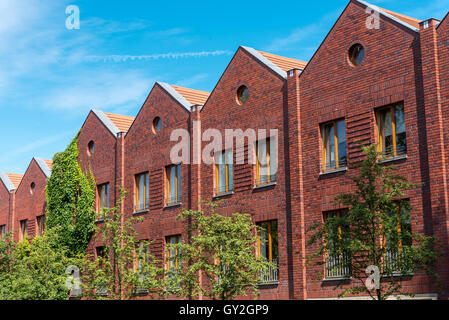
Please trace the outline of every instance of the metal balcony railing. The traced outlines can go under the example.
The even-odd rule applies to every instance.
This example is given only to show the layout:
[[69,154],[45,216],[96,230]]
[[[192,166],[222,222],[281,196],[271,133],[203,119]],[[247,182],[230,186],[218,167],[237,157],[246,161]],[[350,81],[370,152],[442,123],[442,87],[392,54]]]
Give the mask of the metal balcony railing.
[[230,186],[225,186],[215,187],[214,190],[214,194],[218,196],[219,195],[221,195],[229,193],[234,191],[234,189],[233,185],[228,185]]
[[347,278],[351,276],[350,258],[349,254],[345,253],[340,254],[330,254],[326,256],[325,265],[325,279],[340,278]]
[[401,267],[400,269],[399,260],[401,259],[401,255],[399,251],[400,250],[388,249],[387,250],[384,257],[384,268],[386,268],[394,273],[400,272]]
[[166,198],[166,206],[175,205],[181,203],[181,195],[176,196],[178,197],[170,197]]
[[149,209],[149,205],[147,202],[146,204],[140,203],[141,204],[136,204],[135,207],[134,212],[138,212],[142,211],[147,210]]
[[274,259],[271,261],[271,265],[268,266],[262,270],[261,271],[259,277],[260,277],[259,284],[266,285],[273,284],[277,284],[279,281],[279,268],[278,261]]
[[263,175],[256,177],[255,184],[257,186],[261,186],[273,183],[277,182],[276,181],[276,174],[272,174],[274,175]]

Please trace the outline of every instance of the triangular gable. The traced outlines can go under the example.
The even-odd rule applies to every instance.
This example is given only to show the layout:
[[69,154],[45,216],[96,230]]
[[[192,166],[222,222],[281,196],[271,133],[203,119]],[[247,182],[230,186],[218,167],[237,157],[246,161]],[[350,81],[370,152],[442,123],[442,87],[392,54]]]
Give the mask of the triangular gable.
[[97,116],[97,117],[112,134],[116,137],[117,137],[120,132],[120,131],[116,125],[113,122],[103,111],[95,109],[92,109],[91,112]]
[[190,113],[190,109],[192,105],[188,100],[177,91],[176,92],[175,88],[168,84],[163,82],[156,82],[156,84],[160,86],[162,88],[174,99],[183,107]]

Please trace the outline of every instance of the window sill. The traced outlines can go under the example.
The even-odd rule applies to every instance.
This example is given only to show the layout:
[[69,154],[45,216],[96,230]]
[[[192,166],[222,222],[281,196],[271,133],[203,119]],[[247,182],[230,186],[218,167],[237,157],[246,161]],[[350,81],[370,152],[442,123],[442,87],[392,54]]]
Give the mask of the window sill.
[[218,194],[214,195],[213,197],[214,199],[227,196],[235,194],[234,193],[234,191],[227,191],[229,192],[225,192]]
[[254,190],[261,189],[269,187],[274,186],[278,183],[276,182],[272,182],[268,183],[255,186],[254,186],[253,190],[254,188]]
[[349,277],[340,277],[326,278],[322,279],[323,282],[327,282],[342,281],[348,281],[352,280],[352,277],[348,276]]
[[167,208],[177,207],[182,205],[180,201],[179,203],[168,204],[164,206],[164,209]]
[[343,168],[338,168],[325,171],[320,173],[320,177],[321,176],[337,173],[342,172],[344,172],[348,170],[348,167],[341,167]]
[[103,223],[104,222],[104,218],[99,218],[101,219],[97,219],[95,222],[95,224],[99,223]]
[[279,285],[279,280],[275,281],[274,281],[259,283],[257,285],[258,287],[271,286]]
[[134,215],[140,215],[144,214],[149,213],[149,209],[144,209],[137,211],[132,214]]
[[379,159],[378,162],[379,164],[391,162],[401,160],[409,158],[407,154],[404,155],[400,155],[395,157],[383,158]]

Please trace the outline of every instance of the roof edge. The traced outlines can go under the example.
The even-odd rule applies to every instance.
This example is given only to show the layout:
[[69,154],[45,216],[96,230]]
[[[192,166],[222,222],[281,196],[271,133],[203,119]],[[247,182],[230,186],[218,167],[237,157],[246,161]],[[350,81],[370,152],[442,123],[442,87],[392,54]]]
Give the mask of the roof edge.
[[117,127],[103,111],[95,109],[90,110],[95,114],[106,127],[114,136],[117,136],[120,131]]
[[190,108],[192,106],[190,102],[177,91],[170,84],[158,81],[155,83],[158,84],[160,86],[168,93],[189,112],[191,112]]
[[354,0],[357,2],[381,14],[398,23],[416,32],[419,32],[419,29],[414,27],[407,23],[382,10],[381,8],[371,4],[365,1],[361,0]]
[[10,192],[16,189],[15,187],[9,178],[6,173],[2,172],[0,172],[0,179],[4,184],[8,191]]
[[266,58],[259,52],[253,48],[244,46],[240,46],[240,48],[241,48],[253,56],[270,69],[274,71],[277,74],[284,79],[287,79],[287,73],[272,62],[268,59]]
[[48,178],[49,178],[51,174],[51,170],[48,166],[43,159],[34,157],[33,159],[34,159],[41,169],[46,176]]

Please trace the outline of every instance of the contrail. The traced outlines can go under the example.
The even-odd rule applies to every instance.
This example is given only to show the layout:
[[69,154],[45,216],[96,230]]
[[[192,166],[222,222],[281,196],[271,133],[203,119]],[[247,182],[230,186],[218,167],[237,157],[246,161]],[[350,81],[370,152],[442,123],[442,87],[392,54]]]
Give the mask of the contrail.
[[167,53],[144,55],[106,55],[102,56],[96,55],[91,55],[86,57],[86,60],[90,62],[122,62],[140,60],[147,60],[170,59],[188,58],[195,57],[193,58],[200,57],[214,56],[225,55],[229,55],[233,52],[226,50],[217,50],[215,51],[186,52],[182,53]]

